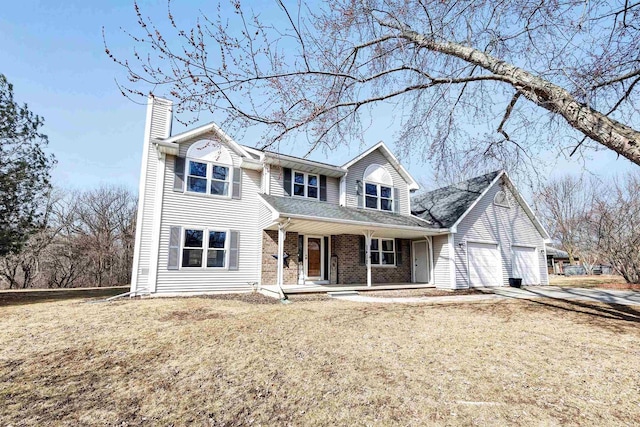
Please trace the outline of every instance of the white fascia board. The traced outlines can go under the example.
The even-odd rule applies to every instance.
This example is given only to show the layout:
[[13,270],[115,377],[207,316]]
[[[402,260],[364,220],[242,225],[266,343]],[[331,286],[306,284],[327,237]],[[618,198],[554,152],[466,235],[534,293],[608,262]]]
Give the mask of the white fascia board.
[[374,151],[380,148],[385,156],[398,171],[408,184],[409,190],[415,190],[419,189],[419,186],[415,180],[407,170],[405,169],[392,152],[382,140],[372,147],[345,164],[342,167],[346,169],[364,158]]
[[505,170],[501,170],[500,172],[494,179],[483,191],[476,199],[471,205],[458,219],[453,225],[451,229],[456,231],[452,231],[457,233],[457,226],[458,226],[461,222],[472,210],[477,204],[487,193],[498,181],[502,176],[506,174]]
[[159,153],[163,153],[176,156],[179,154],[179,145],[176,143],[168,142],[165,140],[154,139],[153,143],[156,147]]
[[247,157],[243,157],[242,160],[240,167],[245,169],[249,169],[258,171],[262,171],[263,169],[263,165],[265,164],[259,160],[257,160],[251,159]]
[[244,157],[250,157],[247,151],[239,144],[230,137],[215,123],[211,121],[211,123],[201,126],[163,140],[164,142],[177,143],[179,144],[188,140],[192,139],[210,132],[214,132],[238,154]]
[[512,189],[514,194],[521,205],[538,230],[545,241],[550,240],[550,236],[529,205],[523,197],[515,185],[506,172],[503,173],[507,179],[508,184]]

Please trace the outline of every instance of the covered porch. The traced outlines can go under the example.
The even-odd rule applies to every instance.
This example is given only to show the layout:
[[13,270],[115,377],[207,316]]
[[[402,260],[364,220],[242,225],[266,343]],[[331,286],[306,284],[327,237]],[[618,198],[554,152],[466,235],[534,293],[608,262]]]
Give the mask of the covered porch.
[[[435,229],[427,222],[415,217],[371,210],[350,208],[318,202],[262,195],[271,212],[270,222],[264,221],[262,253],[262,272],[260,288],[265,293],[283,298],[287,294],[297,293],[409,289],[434,287],[433,235],[445,234],[449,230]],[[312,216],[306,213],[318,213]]]

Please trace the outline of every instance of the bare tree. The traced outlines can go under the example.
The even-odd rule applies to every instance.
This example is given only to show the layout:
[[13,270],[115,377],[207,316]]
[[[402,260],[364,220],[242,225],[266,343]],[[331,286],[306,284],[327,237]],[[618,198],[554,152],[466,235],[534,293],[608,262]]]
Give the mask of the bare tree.
[[[596,235],[591,226],[590,215],[591,217],[594,201],[594,197],[598,190],[598,183],[594,180],[580,179],[572,176],[566,176],[560,179],[553,180],[541,188],[535,198],[536,207],[540,216],[543,220],[552,239],[557,242],[569,255],[569,261],[573,264],[577,257],[581,260],[592,260],[593,254],[591,250],[598,246],[592,237]],[[588,262],[585,267],[592,271],[592,266]]]
[[597,228],[599,250],[602,255],[624,279],[631,283],[640,283],[640,225],[637,219],[640,214],[640,175],[629,174],[622,181],[618,180],[610,187],[610,191],[598,197],[595,206],[595,213],[593,221]]
[[34,230],[20,249],[20,251],[14,251],[0,257],[0,283],[3,281],[8,284],[9,289],[23,289],[33,287],[38,287],[43,275],[42,262],[43,255],[59,231],[59,229],[52,221],[52,213],[55,207],[60,201],[60,193],[50,191],[47,196],[45,205],[42,209],[41,222],[39,228]]
[[108,286],[129,283],[132,262],[135,233],[136,200],[132,193],[124,188],[108,186],[92,190],[64,194],[63,190],[58,190],[47,207],[46,226],[30,237],[21,252],[0,257],[0,283],[5,282],[9,288],[24,288],[37,287],[64,288],[82,286]]
[[75,235],[74,245],[80,248],[88,259],[87,269],[92,275],[96,286],[103,286],[107,284],[128,283],[130,273],[135,225],[136,200],[127,189],[118,187],[102,187],[95,190],[78,193],[74,196],[74,209],[76,217],[73,231]]
[[401,128],[396,137],[403,155],[416,151],[442,169],[453,163],[516,165],[533,164],[537,154],[550,149],[567,153],[582,153],[585,148],[607,148],[640,165],[640,132],[628,125],[639,121],[637,84],[640,80],[640,2],[597,0],[566,0],[543,2],[536,0],[427,2],[423,0],[333,0],[320,4],[274,2],[281,15],[267,23],[239,0],[232,0],[228,8],[220,6],[212,15],[200,15],[192,28],[180,27],[169,6],[167,20],[157,25],[134,4],[140,28],[130,34],[136,46],[131,59],[111,53],[105,40],[106,53],[126,70],[130,83],[121,87],[124,94],[146,96],[148,92],[176,99],[178,113],[209,111],[225,118],[221,122],[232,131],[259,125],[263,131],[261,145],[267,147],[291,138],[308,141],[308,153],[319,147],[330,150],[347,141],[362,142],[363,130],[373,123],[373,108],[382,104],[391,108]]

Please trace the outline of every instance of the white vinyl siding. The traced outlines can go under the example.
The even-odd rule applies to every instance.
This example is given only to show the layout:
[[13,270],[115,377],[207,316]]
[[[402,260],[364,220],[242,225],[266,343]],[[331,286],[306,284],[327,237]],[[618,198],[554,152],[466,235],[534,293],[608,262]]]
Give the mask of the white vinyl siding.
[[282,167],[275,165],[267,165],[270,169],[270,195],[279,196],[285,196],[283,184],[284,178],[284,171]]
[[434,278],[435,286],[439,288],[451,288],[450,265],[450,261],[448,245],[448,235],[441,236],[433,236],[433,249],[434,271]]
[[[181,193],[173,191],[173,176],[174,166],[173,157],[169,156],[166,165],[166,176],[164,188],[164,201],[161,226],[157,293],[234,291],[252,291],[251,283],[257,283],[260,279],[260,260],[261,230],[258,225],[259,221],[260,202],[257,195],[261,187],[261,172],[242,168],[241,199],[216,198],[190,193]],[[167,269],[169,244],[169,235],[171,226],[217,230],[235,230],[239,231],[238,271],[226,268],[185,268],[178,270]],[[234,164],[229,167],[239,167],[241,158],[228,146]],[[183,143],[180,147],[180,156],[185,156],[190,143]]]
[[365,170],[372,164],[378,164],[384,167],[391,176],[393,183],[393,187],[398,189],[397,193],[399,198],[399,214],[410,215],[409,193],[407,184],[395,168],[391,165],[379,149],[372,152],[368,155],[352,165],[349,168],[346,180],[346,206],[351,207],[358,207],[358,197],[364,197],[357,195],[357,181],[363,181],[362,186],[364,192],[365,187],[363,179]]
[[[548,276],[545,255],[540,251],[544,246],[544,240],[540,233],[522,207],[517,201],[508,188],[502,188],[497,181],[478,202],[457,227],[457,232],[454,236],[456,288],[465,288],[469,286],[468,281],[467,255],[465,247],[459,244],[464,241],[473,241],[498,242],[501,260],[503,285],[508,286],[508,280],[512,276],[512,247],[520,245],[536,248],[540,283],[544,285],[548,284]],[[510,201],[510,207],[507,208],[494,204],[495,193],[504,189]]]
[[151,139],[144,142],[147,151],[146,166],[146,177],[140,177],[146,179],[144,194],[140,194],[139,197],[142,202],[143,208],[141,214],[141,218],[137,226],[141,228],[140,233],[139,251],[137,263],[137,279],[134,285],[136,290],[144,292],[151,289],[148,282],[152,241],[154,208],[154,199],[156,187],[156,178],[158,174],[158,166],[160,163],[155,147],[151,141],[155,138],[165,138],[169,136],[171,124],[170,119],[169,104],[162,100],[156,99],[152,108],[149,135]]

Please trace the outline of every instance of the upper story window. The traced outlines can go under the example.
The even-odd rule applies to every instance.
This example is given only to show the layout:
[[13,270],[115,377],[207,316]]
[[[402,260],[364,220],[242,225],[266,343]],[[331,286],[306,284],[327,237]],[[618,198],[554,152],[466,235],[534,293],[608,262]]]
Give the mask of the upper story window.
[[310,174],[302,172],[295,171],[293,172],[292,189],[292,194],[296,196],[318,199],[319,195],[319,176],[314,174]]
[[186,184],[186,190],[189,192],[207,194],[219,196],[230,196],[230,188],[232,164],[232,159],[227,149],[217,142],[210,140],[203,140],[195,143],[190,146],[187,153]]
[[388,211],[394,211],[394,190],[392,178],[387,170],[383,166],[376,164],[372,164],[366,168],[363,178],[364,184],[364,206],[367,208]]

